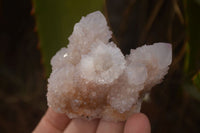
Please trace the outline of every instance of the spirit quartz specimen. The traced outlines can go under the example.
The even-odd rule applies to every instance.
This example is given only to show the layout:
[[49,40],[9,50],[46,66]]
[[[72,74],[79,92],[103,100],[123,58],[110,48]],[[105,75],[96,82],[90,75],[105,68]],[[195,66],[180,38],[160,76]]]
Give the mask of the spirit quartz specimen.
[[48,80],[48,89],[47,96],[48,106],[57,112],[64,113],[70,118],[82,118],[89,119],[100,118],[111,121],[125,121],[128,117],[134,113],[139,112],[144,95],[149,92],[153,86],[161,82],[165,75],[166,75],[172,60],[172,49],[170,44],[166,43],[155,43],[152,45],[145,45],[136,49],[131,50],[130,55],[124,56],[114,42],[109,42],[112,32],[110,31],[105,18],[101,12],[97,11],[81,18],[80,22],[75,24],[73,32],[69,39],[69,43],[67,48],[63,48],[59,51],[56,54],[51,60],[52,72]]

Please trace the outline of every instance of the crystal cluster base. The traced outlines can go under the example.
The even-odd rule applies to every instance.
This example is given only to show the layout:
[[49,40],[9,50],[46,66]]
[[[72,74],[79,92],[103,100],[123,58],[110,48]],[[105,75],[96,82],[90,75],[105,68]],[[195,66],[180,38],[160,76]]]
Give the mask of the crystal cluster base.
[[134,113],[139,112],[144,95],[149,92],[152,87],[162,81],[167,72],[172,59],[172,49],[170,44],[164,43],[155,43],[152,45],[145,45],[136,49],[131,50],[130,55],[124,56],[114,42],[109,42],[112,32],[110,31],[105,18],[101,12],[97,11],[84,17],[82,17],[79,23],[75,24],[73,33],[69,38],[69,43],[67,48],[63,48],[59,51],[56,54],[51,60],[52,72],[48,80],[48,89],[47,96],[48,106],[55,110],[56,112],[65,113],[70,118],[82,118],[89,119],[100,118],[111,121],[125,121],[128,117]]

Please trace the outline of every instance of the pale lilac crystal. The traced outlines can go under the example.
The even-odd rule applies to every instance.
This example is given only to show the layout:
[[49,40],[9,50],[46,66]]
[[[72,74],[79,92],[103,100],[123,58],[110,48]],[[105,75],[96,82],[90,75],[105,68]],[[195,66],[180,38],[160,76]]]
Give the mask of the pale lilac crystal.
[[80,73],[82,78],[89,81],[98,83],[103,84],[110,83],[112,82],[120,76],[123,72],[125,68],[125,63],[126,63],[123,55],[120,50],[120,49],[115,46],[109,45],[110,44],[107,45],[100,41],[99,41],[92,45],[96,46],[92,48],[90,52],[86,55],[82,55],[79,67]]
[[69,38],[69,43],[67,48],[63,48],[59,51],[56,54],[51,60],[52,72],[48,80],[48,90],[47,97],[48,105],[56,111],[67,114],[69,118],[88,118],[86,119],[100,118],[112,121],[124,121],[131,115],[136,112],[139,112],[144,95],[155,85],[161,82],[165,75],[166,75],[172,60],[172,51],[171,44],[165,43],[155,43],[152,45],[145,45],[131,51],[130,55],[125,57],[114,42],[109,42],[112,32],[109,30],[105,17],[98,11],[81,18],[79,23],[75,24],[74,30],[72,34]]

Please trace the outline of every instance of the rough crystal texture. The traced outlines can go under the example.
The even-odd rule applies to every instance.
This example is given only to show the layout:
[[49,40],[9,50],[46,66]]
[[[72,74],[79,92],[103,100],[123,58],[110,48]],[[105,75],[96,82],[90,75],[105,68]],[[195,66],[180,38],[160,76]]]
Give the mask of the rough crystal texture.
[[107,25],[106,20],[99,10],[84,17],[75,25],[73,33],[69,38],[69,43],[68,48],[63,48],[59,51],[56,54],[51,60],[52,72],[48,80],[48,89],[47,98],[49,107],[53,108],[57,112],[63,113],[67,114],[69,118],[84,118],[88,119],[99,118],[112,121],[124,121],[131,115],[136,112],[139,112],[144,95],[149,92],[152,87],[162,81],[167,72],[172,59],[172,49],[170,44],[164,43],[155,43],[152,45],[145,45],[131,51],[130,55],[124,56],[120,50],[113,42],[109,42],[112,33]]

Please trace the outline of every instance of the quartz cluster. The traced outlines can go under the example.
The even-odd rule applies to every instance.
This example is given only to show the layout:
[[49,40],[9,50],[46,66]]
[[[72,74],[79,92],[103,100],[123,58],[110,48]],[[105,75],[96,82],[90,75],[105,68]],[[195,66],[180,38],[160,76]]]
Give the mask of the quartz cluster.
[[52,72],[48,80],[48,89],[47,96],[48,106],[55,110],[56,112],[65,113],[70,118],[82,118],[89,119],[100,118],[111,121],[124,121],[132,114],[140,111],[141,104],[143,100],[144,95],[149,92],[153,86],[161,82],[165,75],[166,75],[172,60],[172,51],[171,44],[165,43],[155,43],[152,45],[145,45],[136,49],[131,50],[130,55],[124,56],[115,43],[109,40],[111,37],[112,32],[110,31],[105,18],[101,12],[97,11],[81,18],[80,22],[75,24],[73,32],[69,39],[69,43],[67,48],[61,48],[51,60]]

